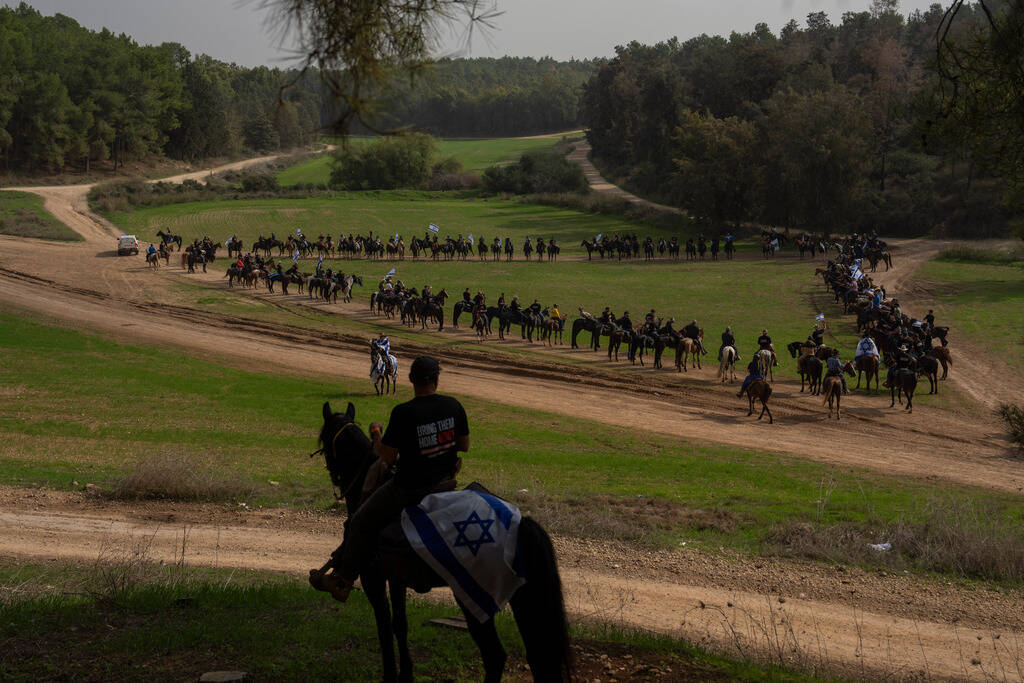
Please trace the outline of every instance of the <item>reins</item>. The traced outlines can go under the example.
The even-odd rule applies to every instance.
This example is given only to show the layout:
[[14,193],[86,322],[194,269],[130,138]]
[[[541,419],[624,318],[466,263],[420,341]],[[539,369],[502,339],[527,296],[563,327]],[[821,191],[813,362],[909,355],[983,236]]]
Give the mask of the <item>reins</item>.
[[[362,462],[366,461],[365,455],[360,465],[346,489],[336,496],[337,501],[346,497],[359,479],[359,472],[362,468]],[[336,450],[336,443],[338,438],[344,433],[347,428],[352,427],[359,429],[355,422],[348,422],[340,427],[331,440],[332,447]],[[323,447],[311,453],[307,457],[312,457],[318,454],[326,453]]]

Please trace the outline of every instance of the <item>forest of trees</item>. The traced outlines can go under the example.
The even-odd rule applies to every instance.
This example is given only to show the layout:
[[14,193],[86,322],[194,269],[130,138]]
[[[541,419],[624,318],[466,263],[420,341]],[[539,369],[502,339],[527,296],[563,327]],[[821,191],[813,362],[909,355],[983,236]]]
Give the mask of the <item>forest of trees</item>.
[[[127,161],[161,155],[186,160],[286,149],[312,143],[336,119],[338,106],[314,68],[304,72],[263,67],[247,68],[191,53],[178,43],[140,46],[128,36],[89,30],[65,15],[44,16],[23,2],[16,8],[0,7],[0,154],[6,172],[50,173],[73,169],[89,170],[90,164],[103,161],[116,167]],[[557,62],[550,59],[508,58],[500,59],[447,59],[430,66],[412,85],[405,81],[384,89],[374,110],[381,113],[369,124],[381,128],[412,126],[443,136],[511,136],[565,130],[578,125],[579,89],[595,68],[590,62]]]
[[[823,12],[811,13],[802,27],[792,20],[776,36],[762,23],[749,33],[668,41],[651,46],[633,43],[617,48],[615,57],[600,66],[583,90],[581,113],[596,159],[613,176],[639,192],[681,207],[706,224],[717,225],[756,222],[813,230],[877,229],[886,234],[920,234],[937,226],[950,235],[993,235],[1005,233],[1011,212],[1005,201],[1007,190],[987,148],[949,114],[935,67],[936,33],[946,13],[941,5],[903,17],[898,10],[898,0],[874,0],[867,11],[844,13],[838,26]],[[984,23],[977,5],[965,5],[951,36],[964,42]]]

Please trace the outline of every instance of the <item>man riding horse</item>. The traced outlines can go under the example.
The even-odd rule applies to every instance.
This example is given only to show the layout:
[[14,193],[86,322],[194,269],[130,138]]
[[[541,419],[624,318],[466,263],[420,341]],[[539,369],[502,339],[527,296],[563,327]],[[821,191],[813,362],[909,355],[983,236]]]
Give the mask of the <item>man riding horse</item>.
[[758,379],[763,380],[765,376],[761,373],[760,364],[755,356],[747,366],[748,374],[746,378],[745,378],[737,395],[738,398],[744,397],[743,396],[751,382]]
[[438,490],[443,482],[453,481],[460,464],[458,453],[469,450],[468,420],[464,408],[455,398],[437,393],[440,366],[432,356],[421,356],[412,363],[409,375],[414,391],[414,398],[393,408],[386,431],[382,422],[371,422],[370,429],[373,451],[383,463],[394,468],[394,476],[374,492],[349,519],[343,543],[332,555],[328,568],[334,571],[329,575],[318,570],[310,570],[310,582],[315,588],[328,592],[339,602],[346,601],[358,576],[370,560],[380,532],[397,518],[406,507],[418,504],[425,496]]
[[827,371],[825,377],[840,377],[842,384],[842,388],[844,396],[848,394],[845,377],[843,371],[843,364],[840,358],[840,353],[838,349],[832,349],[831,354],[826,362]]
[[696,343],[702,355],[706,355],[707,352],[702,343],[701,336],[703,336],[695,318],[682,331],[683,336],[692,340]]
[[739,360],[740,358],[737,347],[735,337],[731,330],[731,327],[727,326],[727,327],[721,336],[721,344],[718,353],[718,361],[722,362],[722,352],[725,347],[730,346],[735,350],[735,360]]
[[768,334],[766,329],[762,329],[761,336],[758,337],[757,342],[759,350],[769,350],[772,355],[772,366],[778,366],[776,352],[771,338]]

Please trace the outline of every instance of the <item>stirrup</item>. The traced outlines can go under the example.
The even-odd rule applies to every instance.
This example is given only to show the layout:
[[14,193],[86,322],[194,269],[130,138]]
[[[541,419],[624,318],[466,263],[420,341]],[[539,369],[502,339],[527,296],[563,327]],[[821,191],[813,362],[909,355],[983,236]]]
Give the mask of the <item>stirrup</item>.
[[353,588],[353,583],[349,582],[336,574],[327,574],[317,569],[311,569],[309,572],[309,582],[311,586],[317,590],[327,592],[337,601],[342,603],[346,602]]

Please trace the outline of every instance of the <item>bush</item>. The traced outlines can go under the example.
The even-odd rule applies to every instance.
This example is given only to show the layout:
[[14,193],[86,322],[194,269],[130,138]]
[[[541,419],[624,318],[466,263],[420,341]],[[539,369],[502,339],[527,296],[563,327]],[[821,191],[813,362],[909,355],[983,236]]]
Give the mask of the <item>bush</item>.
[[189,501],[221,501],[247,497],[252,493],[252,485],[246,485],[237,473],[230,475],[219,475],[195,457],[176,452],[165,452],[140,460],[133,472],[117,481],[110,496],[120,499],[165,499]]
[[558,154],[543,150],[536,150],[523,155],[516,164],[501,166],[492,166],[485,171],[483,178],[484,185],[490,192],[517,194],[546,193],[586,193],[590,188],[581,167]]
[[254,192],[273,192],[279,190],[279,184],[276,176],[268,173],[250,173],[244,175],[241,180],[241,185],[243,192],[251,193]]
[[453,173],[435,172],[429,181],[427,189],[437,191],[445,191],[468,190],[476,189],[480,187],[482,183],[480,177],[474,174],[461,172]]
[[1019,405],[1011,404],[1001,404],[997,412],[1007,426],[1008,434],[1011,440],[1019,449],[1024,450],[1024,410]]
[[329,182],[332,187],[350,190],[377,190],[419,188],[426,185],[431,176],[433,155],[435,146],[432,138],[422,134],[384,137],[370,145],[357,149],[343,150],[336,154]]

